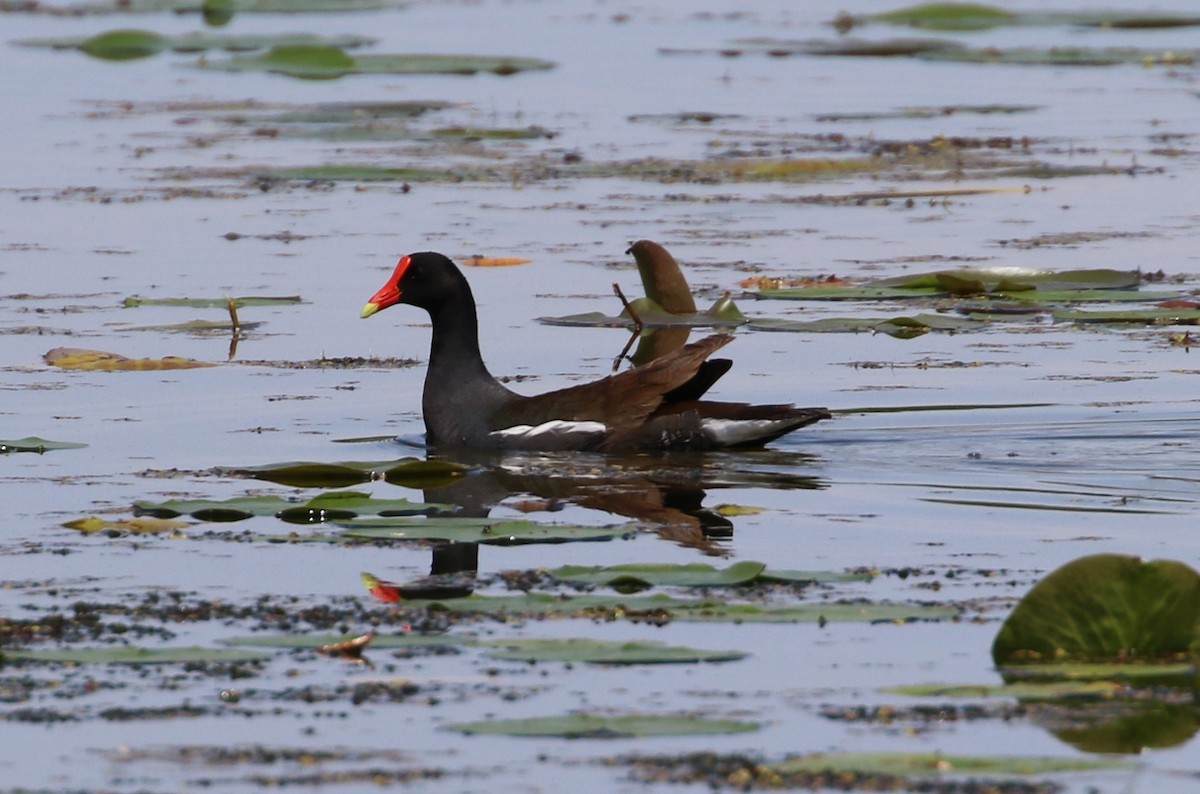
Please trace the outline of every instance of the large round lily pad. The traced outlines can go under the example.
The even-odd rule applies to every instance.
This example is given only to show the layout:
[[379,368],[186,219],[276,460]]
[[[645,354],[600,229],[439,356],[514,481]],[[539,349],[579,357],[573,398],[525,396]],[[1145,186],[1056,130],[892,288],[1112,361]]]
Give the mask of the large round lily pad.
[[1113,662],[1171,660],[1200,653],[1200,574],[1181,562],[1166,560],[1146,561],[1130,556],[1103,554],[1078,559],[1049,574],[1022,599],[999,631],[992,648],[993,659],[998,666],[1024,662],[1079,661],[1085,660]]

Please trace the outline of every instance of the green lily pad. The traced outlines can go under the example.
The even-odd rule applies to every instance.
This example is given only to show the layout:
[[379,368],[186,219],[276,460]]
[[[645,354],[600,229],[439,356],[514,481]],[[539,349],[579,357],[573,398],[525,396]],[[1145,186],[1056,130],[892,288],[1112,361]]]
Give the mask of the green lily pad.
[[813,584],[834,583],[855,581],[868,582],[873,580],[874,574],[869,571],[812,571],[768,568],[759,577],[759,581],[798,584]]
[[163,36],[149,31],[132,29],[105,32],[79,42],[78,49],[91,56],[105,60],[122,61],[150,57],[157,54],[166,48],[166,40]]
[[735,586],[749,583],[757,579],[767,566],[757,562],[743,561],[721,570],[703,563],[683,564],[628,564],[605,567],[577,566],[562,566],[545,572],[558,581],[587,584],[604,585],[625,591],[660,586]]
[[781,288],[760,290],[754,293],[755,297],[767,299],[805,300],[896,300],[941,297],[948,295],[946,291],[936,286],[920,287],[867,286]]
[[865,622],[902,623],[910,621],[952,619],[960,612],[951,606],[858,602],[850,602],[772,606],[728,603],[713,599],[678,599],[663,595],[636,597],[589,595],[561,596],[546,594],[527,594],[514,596],[487,596],[473,595],[466,598],[443,601],[406,601],[408,607],[443,609],[451,612],[519,616],[540,619],[551,617],[622,618],[648,621],[790,623]]
[[941,271],[883,279],[873,282],[877,286],[893,287],[906,289],[935,288],[953,293],[998,291],[1011,293],[1034,290],[1115,290],[1135,288],[1140,284],[1140,275],[1135,271],[1124,271],[1109,269],[1085,269],[1062,271],[1009,267],[993,268],[968,268]]
[[749,655],[740,651],[708,651],[644,641],[622,643],[601,641],[588,638],[570,638],[566,639],[524,639],[498,640],[485,643],[487,656],[496,659],[514,661],[583,663],[603,665],[639,665],[737,661]]
[[1156,325],[1193,325],[1200,324],[1200,309],[1187,309],[1158,308],[1154,309],[1143,309],[1100,311],[1090,310],[1065,310],[1053,311],[1054,320],[1085,323]]
[[782,774],[794,774],[801,771],[872,775],[922,779],[927,777],[970,776],[974,778],[1012,776],[1029,776],[1081,771],[1129,768],[1128,763],[1106,759],[1042,757],[1030,756],[959,756],[936,753],[925,754],[877,753],[849,753],[845,754],[817,754],[791,758],[779,763],[771,764],[770,768]]
[[210,27],[223,27],[231,21],[236,11],[235,0],[202,0],[202,17],[206,25]]
[[1124,685],[1144,686],[1161,684],[1172,685],[1195,680],[1200,670],[1194,662],[1137,663],[1093,663],[1064,661],[1051,664],[1022,664],[1005,666],[999,669],[1009,683],[1022,681],[1035,682],[1032,686],[1044,686],[1046,682],[1120,682]]
[[364,519],[337,522],[343,529],[344,537],[374,540],[435,540],[503,545],[517,545],[533,543],[552,543],[582,541],[599,541],[631,537],[639,530],[635,524],[603,527],[559,524],[544,524],[523,520],[499,520],[483,518],[429,518],[424,520]]
[[527,737],[554,737],[574,739],[613,739],[664,736],[701,736],[751,732],[760,729],[759,723],[731,720],[718,720],[695,715],[634,715],[614,717],[604,717],[588,715],[569,715],[505,720],[495,720],[449,724],[446,729],[469,735],[497,735]]
[[72,37],[28,39],[15,42],[22,46],[80,50],[91,56],[107,60],[127,60],[152,56],[164,51],[187,53],[213,51],[241,52],[287,46],[327,46],[339,48],[356,48],[372,44],[374,40],[366,37],[345,35],[324,37],[304,33],[244,35],[221,35],[192,33],[176,36],[164,36],[154,32],[136,29],[125,29],[111,31],[86,38]]
[[291,305],[304,303],[300,296],[281,296],[277,297],[263,296],[206,299],[198,298],[143,298],[136,296],[129,296],[122,301],[122,306],[129,308],[144,306],[165,306],[227,309],[231,303],[238,308],[249,307]]
[[[228,638],[219,641],[225,645],[241,647],[245,646],[287,649],[317,649],[332,645],[349,642],[357,638],[353,635],[307,634],[253,635]],[[371,638],[370,649],[398,649],[418,647],[450,647],[462,645],[469,641],[463,638],[439,635],[388,634],[376,634]]]
[[1061,681],[1038,683],[1011,683],[1000,685],[913,685],[884,688],[883,692],[911,697],[930,698],[1013,698],[1023,701],[1036,702],[1040,701],[1079,700],[1108,700],[1120,692],[1122,685],[1109,680],[1086,680],[1082,681]]
[[207,60],[197,65],[201,68],[238,72],[271,72],[304,79],[334,79],[353,74],[404,74],[473,75],[484,72],[505,76],[521,72],[550,69],[554,66],[553,62],[533,58],[443,55],[367,55],[352,57],[340,48],[322,45],[292,45],[274,48],[262,55],[240,56],[223,60]]
[[7,454],[21,452],[29,452],[41,454],[48,451],[85,448],[87,444],[75,442],[54,441],[32,436],[28,436],[20,439],[0,439],[0,454]]
[[235,325],[232,320],[221,320],[215,321],[198,319],[181,323],[146,326],[131,326],[126,330],[135,331],[148,331],[178,333],[209,334],[227,334],[236,330],[241,331],[253,330],[262,326],[263,322],[252,322],[240,321]]
[[993,643],[992,656],[998,667],[1029,662],[1098,661],[1120,663],[1135,661],[1173,661],[1200,653],[1200,574],[1181,562],[1166,560],[1147,562],[1135,557],[1108,554],[1084,557],[1059,568],[1038,583],[1018,604],[1002,626]]
[[404,168],[370,165],[319,165],[257,170],[253,176],[257,179],[292,181],[323,181],[336,182],[343,181],[366,182],[461,182],[469,175],[454,171],[442,171],[412,168]]
[[469,471],[468,467],[446,461],[406,459],[396,461],[376,462],[344,462],[334,463],[312,462],[292,462],[228,469],[229,474],[257,479],[295,487],[340,487],[382,479],[390,483],[412,487],[431,487],[455,481]]
[[167,518],[188,515],[199,520],[215,522],[234,522],[257,516],[273,516],[295,523],[312,523],[351,518],[361,515],[401,516],[420,515],[443,510],[452,510],[453,506],[412,502],[406,499],[378,499],[364,493],[349,491],[323,493],[303,503],[273,495],[234,498],[222,501],[204,500],[171,500],[159,503],[144,501],[134,502],[136,514]]
[[114,664],[239,663],[263,661],[271,658],[270,654],[258,652],[229,649],[215,649],[192,646],[161,648],[116,647],[59,649],[12,650],[4,651],[3,658],[8,661],[40,662],[74,664]]
[[809,321],[802,321],[777,318],[767,318],[751,321],[748,326],[752,330],[778,332],[834,333],[881,333],[897,338],[914,338],[933,330],[952,332],[976,330],[986,327],[989,323],[983,320],[948,315],[923,313],[911,317],[877,318],[825,318]]
[[[52,4],[21,5],[21,9],[27,12],[63,14],[74,16],[141,13],[205,14],[212,6],[213,0],[110,0],[95,2],[81,2],[70,5]],[[401,4],[398,0],[232,0],[226,9],[217,11],[217,20],[230,13],[250,14],[350,13],[394,8]]]
[[1158,29],[1195,26],[1200,25],[1200,16],[1173,13],[1133,11],[1012,12],[987,4],[950,2],[921,4],[883,13],[858,16],[840,17],[835,23],[842,31],[857,25],[877,23],[933,30],[962,32],[985,30],[1003,26],[1058,26],[1062,25],[1119,29]]
[[917,57],[928,60],[975,64],[1000,64],[1034,66],[1060,66],[1099,67],[1123,65],[1153,66],[1190,65],[1200,60],[1200,50],[1189,49],[1156,50],[1141,48],[1088,48],[1080,47],[1048,48],[1015,48],[1011,49],[991,48],[972,49],[961,47],[926,51],[919,53]]
[[1002,25],[1011,24],[1016,17],[1013,13],[988,5],[972,3],[928,3],[864,17],[865,21],[943,31],[964,31],[983,30]]
[[[630,301],[631,308],[644,328],[693,327],[735,327],[746,323],[748,319],[729,297],[720,299],[709,309],[703,312],[685,313],[673,313],[666,310],[649,298],[643,297]],[[629,311],[622,311],[619,315],[611,316],[597,311],[557,317],[539,317],[537,321],[548,325],[578,327],[629,327],[636,324]]]

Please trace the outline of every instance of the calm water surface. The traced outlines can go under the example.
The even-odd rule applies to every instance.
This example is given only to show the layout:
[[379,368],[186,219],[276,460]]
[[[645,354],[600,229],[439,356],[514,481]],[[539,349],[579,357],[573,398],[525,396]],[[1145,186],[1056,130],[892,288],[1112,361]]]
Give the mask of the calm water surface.
[[[225,32],[360,33],[380,38],[373,52],[498,53],[553,59],[555,70],[507,77],[356,77],[327,82],[193,70],[190,55],[114,63],[10,42],[139,26],[167,34],[199,30],[195,17],[3,15],[0,65],[8,114],[0,192],[0,438],[38,437],[87,443],[83,449],[0,457],[7,520],[0,534],[0,618],[30,620],[82,601],[128,603],[158,590],[246,605],[265,595],[320,605],[367,599],[359,572],[405,582],[428,571],[429,550],[203,541],[201,525],[182,538],[82,536],[60,525],[90,515],[130,518],[133,501],[317,492],[212,474],[214,469],[291,461],[383,460],[422,453],[388,441],[335,446],[334,439],[419,433],[423,368],[290,369],[252,364],[347,356],[426,356],[425,316],[401,306],[364,324],[356,315],[402,254],[417,249],[531,259],[523,268],[471,269],[489,365],[534,392],[604,375],[627,339],[623,330],[549,328],[535,317],[617,309],[610,284],[640,295],[626,244],[645,237],[667,245],[707,302],[751,275],[878,277],[958,265],[1161,270],[1193,289],[1197,263],[1195,68],[965,66],[896,59],[664,56],[662,48],[716,50],[745,37],[831,38],[834,14],[893,8],[887,3],[728,4],[435,2],[365,15],[238,15]],[[589,623],[581,620],[483,624],[462,630],[486,638],[583,636],[752,651],[737,664],[623,669],[494,663],[475,652],[388,662],[388,670],[282,656],[246,682],[100,668],[88,674],[113,686],[58,701],[45,682],[65,672],[9,667],[3,674],[43,681],[26,699],[14,695],[0,724],[0,779],[11,789],[132,791],[255,790],[252,775],[300,773],[302,764],[216,766],[181,762],[179,748],[224,746],[399,751],[391,766],[440,768],[448,777],[423,784],[434,790],[557,790],[567,775],[580,790],[647,789],[596,760],[628,753],[892,751],[1088,757],[1026,719],[953,721],[915,726],[831,721],[823,707],[909,705],[880,688],[921,682],[996,684],[989,644],[1012,603],[1048,570],[1085,554],[1112,552],[1200,564],[1197,355],[1170,338],[1184,329],[1082,327],[1043,321],[907,340],[868,334],[739,333],[721,399],[829,405],[838,418],[779,441],[766,453],[712,456],[697,479],[705,509],[736,505],[731,534],[698,547],[649,534],[607,543],[482,548],[479,575],[573,564],[763,560],[778,569],[915,568],[912,578],[889,576],[806,597],[966,604],[958,623],[775,625]],[[693,184],[610,178],[447,184],[340,183],[329,189],[260,190],[239,177],[173,181],[168,171],[349,163],[441,167],[445,162],[698,159],[757,146],[773,152],[827,133],[901,141],[947,136],[1031,138],[1053,164],[1143,166],[1141,174],[954,182],[1007,191],[933,201],[805,204],[807,196],[946,186],[928,174],[783,183]],[[334,143],[231,134],[211,105],[249,100],[286,106],[325,102],[450,101],[427,126],[545,126],[555,138],[453,151],[410,143]],[[219,310],[120,306],[126,296],[301,295],[302,305],[242,310],[257,322],[228,366],[171,372],[71,373],[45,367],[41,355],[62,346],[225,362],[229,339],[137,329],[221,315]],[[565,741],[461,736],[439,728],[460,721],[576,711],[692,713],[762,721],[760,732],[712,739]],[[1133,757],[1134,770],[1058,777],[1071,791],[1190,792],[1200,771],[1200,745],[1193,739]],[[973,46],[1193,47],[1196,31],[1086,31],[1016,27],[960,36]],[[280,694],[292,686],[318,689],[405,677],[426,694],[403,703],[303,703]],[[983,104],[1037,105],[1031,113],[823,122],[816,115]],[[740,299],[744,312],[765,317],[896,316],[910,309]],[[210,620],[140,644],[205,645],[252,630],[247,622]],[[197,704],[199,716],[116,721],[104,709],[174,707]],[[607,524],[623,517],[571,503],[538,519]],[[1024,247],[1009,242],[1077,232],[1107,233],[1096,241]],[[1037,403],[1037,407],[867,413],[861,409]],[[730,115],[707,126],[637,117],[700,111]],[[374,481],[355,488],[381,497],[421,499],[422,492]],[[525,517],[514,505],[536,494],[516,489],[491,515]],[[236,528],[277,535],[290,527],[259,517]],[[221,711],[220,690],[243,688],[242,705]],[[31,708],[71,716],[50,724],[20,716]],[[610,462],[524,461],[539,470]],[[212,189],[211,197],[169,195],[179,185]],[[376,790],[373,783],[347,782],[338,791]],[[911,35],[873,26],[863,37]],[[809,477],[814,488],[779,487]]]

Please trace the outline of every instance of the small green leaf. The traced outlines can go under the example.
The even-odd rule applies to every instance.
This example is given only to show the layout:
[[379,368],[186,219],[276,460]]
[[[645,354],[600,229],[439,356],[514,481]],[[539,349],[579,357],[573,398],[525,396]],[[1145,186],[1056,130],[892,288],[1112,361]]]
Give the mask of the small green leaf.
[[78,48],[92,57],[114,61],[124,61],[150,57],[159,53],[166,47],[166,40],[157,33],[135,29],[124,29],[111,31],[94,36],[80,43]]
[[28,436],[20,439],[0,439],[0,454],[7,454],[21,452],[29,452],[41,454],[48,451],[85,448],[87,444],[75,442],[52,441],[33,436]]
[[245,60],[258,62],[264,71],[275,72],[304,79],[334,79],[350,73],[354,70],[356,64],[355,59],[346,53],[342,48],[328,45],[299,44],[274,47],[262,56],[255,56]]

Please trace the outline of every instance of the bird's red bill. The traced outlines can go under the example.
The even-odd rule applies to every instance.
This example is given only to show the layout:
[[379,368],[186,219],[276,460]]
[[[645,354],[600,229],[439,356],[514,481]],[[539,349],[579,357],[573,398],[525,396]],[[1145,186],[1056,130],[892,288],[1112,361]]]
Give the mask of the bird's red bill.
[[367,302],[361,313],[361,318],[366,318],[401,301],[401,294],[399,283],[411,262],[410,257],[404,256],[399,261],[393,274],[381,289]]

